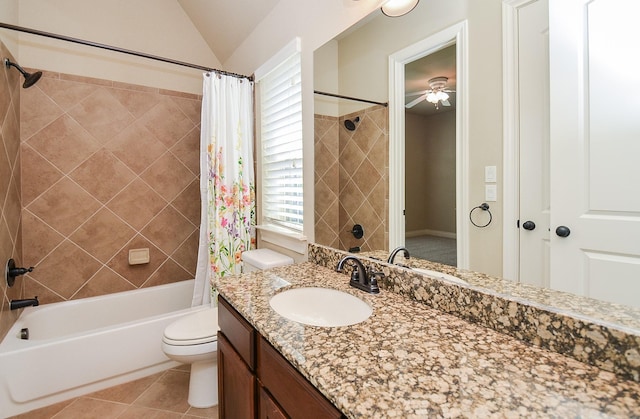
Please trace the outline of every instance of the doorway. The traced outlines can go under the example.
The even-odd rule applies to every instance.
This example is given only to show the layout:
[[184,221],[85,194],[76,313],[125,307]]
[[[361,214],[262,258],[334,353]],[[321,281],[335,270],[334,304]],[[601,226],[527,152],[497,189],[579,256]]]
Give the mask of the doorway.
[[405,246],[407,242],[406,228],[407,222],[406,212],[413,197],[417,192],[405,190],[405,181],[408,169],[406,165],[406,146],[405,142],[407,127],[405,115],[406,92],[405,83],[405,73],[407,65],[450,47],[455,49],[455,75],[456,83],[455,90],[456,110],[451,112],[455,115],[455,227],[454,232],[456,239],[456,265],[460,268],[468,268],[468,225],[464,222],[468,207],[467,197],[468,137],[468,118],[466,110],[467,103],[467,47],[466,42],[467,22],[463,21],[391,55],[389,61],[389,95],[390,99],[389,110],[389,248]]
[[405,246],[414,257],[457,267],[456,226],[456,104],[456,45],[454,44],[405,65],[405,90],[406,94],[405,121]]

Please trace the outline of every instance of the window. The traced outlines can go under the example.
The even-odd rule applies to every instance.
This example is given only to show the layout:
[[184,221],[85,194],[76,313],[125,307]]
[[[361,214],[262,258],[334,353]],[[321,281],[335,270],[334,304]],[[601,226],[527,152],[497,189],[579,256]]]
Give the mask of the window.
[[303,179],[302,164],[303,160],[302,137],[301,57],[298,39],[255,72],[259,95],[259,125],[261,189],[261,204],[262,223],[277,225],[301,232],[303,227]]

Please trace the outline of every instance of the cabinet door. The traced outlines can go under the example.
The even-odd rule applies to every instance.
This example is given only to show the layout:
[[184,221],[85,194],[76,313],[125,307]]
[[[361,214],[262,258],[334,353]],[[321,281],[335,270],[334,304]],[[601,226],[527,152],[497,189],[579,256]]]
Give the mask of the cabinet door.
[[246,419],[255,418],[256,412],[256,378],[222,333],[218,333],[218,371],[219,393],[219,418]]
[[277,404],[271,397],[264,387],[260,386],[259,414],[259,419],[287,419],[286,415]]
[[338,419],[344,416],[281,355],[262,337],[260,336],[258,352],[258,377],[261,383],[278,403],[288,416],[294,419]]

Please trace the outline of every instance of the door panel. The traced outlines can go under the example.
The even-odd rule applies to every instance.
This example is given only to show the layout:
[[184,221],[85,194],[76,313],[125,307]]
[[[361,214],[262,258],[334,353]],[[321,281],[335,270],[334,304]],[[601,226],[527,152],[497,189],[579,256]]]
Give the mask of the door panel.
[[[637,41],[640,37],[640,26],[636,23],[640,11],[640,3],[634,0],[573,0],[550,3],[550,66],[551,200],[553,211],[551,215],[551,288],[640,307],[640,195],[637,190],[640,179],[640,165],[637,158],[640,154],[640,80],[637,70],[638,66]],[[571,234],[565,238],[552,234],[559,225],[570,227]]]

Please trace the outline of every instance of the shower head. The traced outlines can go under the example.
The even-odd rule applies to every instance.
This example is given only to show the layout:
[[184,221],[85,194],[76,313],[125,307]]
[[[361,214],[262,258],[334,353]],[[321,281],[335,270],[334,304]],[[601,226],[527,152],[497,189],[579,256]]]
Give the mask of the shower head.
[[38,71],[34,73],[29,73],[25,71],[22,67],[15,63],[11,62],[8,58],[4,58],[4,63],[7,68],[14,66],[22,74],[25,79],[24,83],[23,83],[22,87],[26,89],[34,85],[42,76],[42,72]]
[[355,120],[350,120],[348,119],[344,121],[344,125],[346,129],[350,131],[354,131],[356,129],[356,125],[360,120],[359,116],[353,119]]

